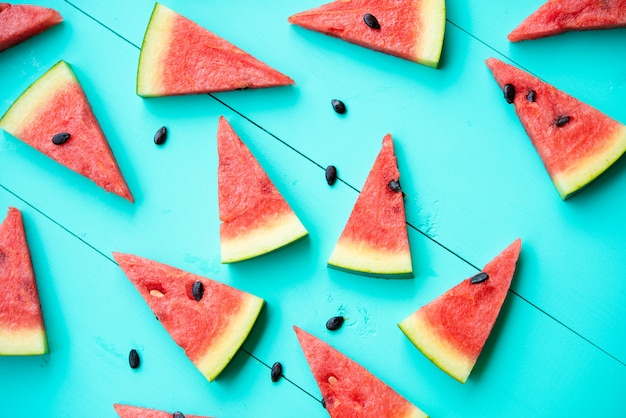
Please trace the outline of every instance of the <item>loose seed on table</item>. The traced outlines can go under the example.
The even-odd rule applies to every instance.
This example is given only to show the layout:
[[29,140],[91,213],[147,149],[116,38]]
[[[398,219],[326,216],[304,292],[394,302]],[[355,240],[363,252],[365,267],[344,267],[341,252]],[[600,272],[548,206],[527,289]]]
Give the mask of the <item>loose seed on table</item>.
[[185,418],[184,414],[178,411],[174,412],[172,416],[174,417],[172,418]]
[[506,102],[510,104],[514,102],[515,95],[516,93],[515,88],[513,84],[508,84],[504,85],[503,90],[503,91]]
[[282,364],[279,362],[275,362],[272,367],[271,370],[271,378],[272,382],[275,382],[279,380],[282,375]]
[[326,323],[326,328],[329,330],[333,331],[338,329],[343,325],[345,318],[342,316],[334,316],[329,319]]
[[340,114],[344,114],[346,111],[346,107],[344,103],[340,100],[336,99],[332,99],[331,102],[331,104],[335,112]]
[[489,277],[487,273],[482,272],[475,275],[470,279],[470,283],[473,284],[477,284],[486,281]]
[[140,365],[140,358],[138,353],[135,349],[131,349],[129,353],[129,364],[131,368],[135,369],[139,367]]
[[61,145],[67,141],[70,137],[70,134],[66,132],[56,133],[52,138],[52,140],[53,144],[57,145]]
[[369,13],[366,13],[363,18],[367,26],[373,29],[380,29],[380,25],[376,17]]
[[166,126],[161,126],[163,127],[159,128],[155,134],[154,139],[154,143],[158,145],[160,145],[164,144],[167,138],[167,134],[168,132]]
[[202,282],[200,281],[195,281],[192,287],[192,295],[196,301],[200,301],[202,299],[204,292],[204,286]]
[[337,178],[337,171],[335,166],[331,165],[329,165],[326,169],[325,173],[325,177],[328,184],[328,185],[332,185],[336,182]]
[[530,102],[535,102],[536,98],[536,92],[533,90],[532,90],[527,94],[526,99]]
[[389,189],[395,192],[401,192],[402,190],[400,184],[397,180],[391,180],[388,184]]
[[558,127],[561,127],[568,123],[570,121],[570,117],[561,115],[562,116],[558,116],[555,121],[555,125]]

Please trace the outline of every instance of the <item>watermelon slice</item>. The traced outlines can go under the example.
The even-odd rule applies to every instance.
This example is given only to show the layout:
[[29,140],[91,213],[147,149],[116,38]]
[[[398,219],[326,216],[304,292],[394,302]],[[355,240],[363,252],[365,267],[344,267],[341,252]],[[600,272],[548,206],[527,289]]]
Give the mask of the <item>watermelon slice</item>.
[[521,247],[521,240],[518,239],[485,266],[481,273],[465,280],[415,312],[399,323],[400,329],[422,353],[448,374],[464,384],[475,364],[493,327],[509,289]]
[[219,118],[217,137],[219,161],[218,172],[218,192],[219,214],[221,222],[220,229],[221,258],[223,263],[230,263],[244,260],[273,251],[306,236],[308,233],[296,215],[276,188],[258,162],[224,117]]
[[10,208],[6,218],[0,226],[0,283],[2,287],[0,294],[0,355],[40,355],[48,352],[47,341],[35,278],[24,230],[21,212],[15,208]]
[[163,5],[156,3],[145,34],[140,54],[137,79],[137,94],[144,97],[162,96],[217,92],[248,88],[260,88],[295,84],[293,80],[211,32]]
[[514,98],[508,98],[514,104],[518,117],[536,149],[556,188],[564,200],[594,180],[618,159],[626,150],[626,127],[597,110],[531,75],[524,71],[493,58],[486,61],[500,87],[512,85],[514,90],[507,86],[509,94],[515,91]]
[[407,418],[427,417],[427,415],[363,367],[326,343],[299,328],[294,326],[297,337],[313,375],[320,389],[325,407],[331,417],[386,418],[384,417]]
[[[358,45],[436,68],[439,63],[444,37],[446,17],[445,0],[338,0],[313,9],[299,13],[288,18],[289,22],[308,29],[339,38]],[[378,26],[371,24],[371,17],[365,18],[366,14],[373,16]]]
[[344,229],[328,261],[329,267],[345,270],[364,275],[394,277],[413,277],[412,263],[406,223],[403,194],[399,186],[399,173],[391,135],[387,134],[383,140],[382,148],[376,159]]
[[114,408],[120,418],[178,418],[176,417],[185,418],[211,418],[209,417],[203,416],[178,413],[172,413],[154,409],[120,404],[114,404]]
[[[74,171],[92,180],[99,186],[132,202],[133,198],[121,173],[108,143],[103,133],[80,84],[69,64],[64,61],[59,61],[20,95],[0,120],[0,127],[9,133]],[[69,139],[57,146],[52,139],[58,134],[69,134]]]
[[166,330],[204,376],[210,381],[214,380],[230,361],[245,340],[256,320],[264,303],[263,299],[213,280],[203,277],[160,263],[133,255],[118,253],[114,253],[114,258],[148,304]]
[[20,43],[38,34],[59,23],[63,20],[62,16],[54,9],[32,5],[0,3],[0,51],[7,49]]
[[512,42],[527,40],[550,36],[573,30],[593,30],[626,27],[626,0],[549,0],[536,11],[528,17],[508,35],[508,39]]

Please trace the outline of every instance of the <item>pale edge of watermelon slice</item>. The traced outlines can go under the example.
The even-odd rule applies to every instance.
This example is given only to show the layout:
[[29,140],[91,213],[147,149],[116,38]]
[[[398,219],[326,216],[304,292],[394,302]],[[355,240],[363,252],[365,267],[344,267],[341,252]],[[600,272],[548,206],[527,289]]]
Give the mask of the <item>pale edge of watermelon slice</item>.
[[289,210],[279,214],[268,222],[250,231],[245,235],[234,238],[226,239],[221,239],[220,243],[221,247],[221,262],[225,264],[242,261],[275,251],[293,243],[308,235],[308,232],[293,211]]
[[249,334],[259,315],[264,304],[264,300],[252,294],[246,293],[245,297],[237,316],[233,316],[229,324],[230,333],[225,333],[221,339],[213,341],[212,346],[201,356],[193,362],[200,371],[210,382],[214,380],[229,363],[239,349]]
[[626,126],[622,125],[611,138],[607,138],[605,142],[605,146],[601,154],[594,154],[578,161],[568,170],[564,172],[552,174],[552,179],[555,186],[562,199],[565,200],[580,191],[587,186],[604,172],[626,152]]
[[466,382],[477,360],[469,358],[434,332],[432,327],[420,310],[409,316],[399,323],[398,326],[410,341],[431,361],[458,381],[462,383]]
[[161,7],[159,3],[156,3],[153,10],[145,33],[140,52],[137,77],[136,91],[139,96],[146,97],[151,97],[161,95],[161,78],[162,74],[159,70],[162,62],[167,52],[167,48],[162,47],[170,37],[173,25],[178,14],[166,7]]
[[370,247],[366,248],[358,243],[356,243],[341,239],[339,240],[328,261],[328,266],[334,269],[374,277],[414,278],[410,251],[406,252],[399,252],[387,251]]
[[424,37],[423,41],[417,44],[415,57],[415,61],[421,64],[435,68],[439,66],[443,45],[445,32],[446,18],[446,7],[445,0],[423,0],[421,3],[421,21],[425,25],[418,30]]

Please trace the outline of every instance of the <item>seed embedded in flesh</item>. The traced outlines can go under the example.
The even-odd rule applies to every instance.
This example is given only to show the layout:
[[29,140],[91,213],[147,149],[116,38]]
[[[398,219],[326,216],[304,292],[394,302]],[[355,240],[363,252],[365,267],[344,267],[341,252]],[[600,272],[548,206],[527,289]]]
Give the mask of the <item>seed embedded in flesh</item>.
[[507,84],[503,86],[503,91],[505,99],[509,104],[513,103],[516,93],[515,88],[513,84]]
[[331,165],[330,165],[326,168],[325,173],[325,177],[328,185],[332,185],[336,182],[337,178],[337,171],[335,166]]
[[565,125],[570,122],[570,117],[568,116],[560,115],[562,116],[558,116],[555,121],[555,125],[558,127],[561,127]]
[[322,398],[321,403],[324,409],[326,409],[326,402],[324,398]]
[[399,181],[395,180],[391,180],[388,184],[389,189],[393,191],[394,192],[401,192],[402,190]]
[[344,114],[346,111],[346,107],[344,103],[340,100],[336,99],[332,99],[331,102],[331,104],[335,112],[339,114]]
[[275,362],[272,367],[271,370],[271,378],[272,382],[277,382],[280,378],[282,375],[282,364],[279,362]]
[[532,90],[527,94],[526,99],[530,102],[535,102],[536,100],[536,92],[533,90]]
[[333,331],[338,329],[343,325],[345,318],[342,316],[334,316],[329,319],[326,323],[326,328],[329,330]]
[[192,294],[193,298],[197,301],[199,301],[202,299],[204,292],[204,286],[202,282],[198,280],[199,281],[195,281],[192,287]]
[[173,418],[185,418],[184,414],[178,411],[177,411],[172,414]]
[[363,18],[367,26],[373,29],[380,29],[380,25],[376,17],[369,13],[366,13]]
[[53,144],[57,145],[61,145],[67,141],[70,137],[70,134],[66,132],[56,133],[52,138],[52,140]]
[[167,138],[167,134],[168,132],[166,126],[161,126],[163,127],[159,128],[155,134],[154,138],[154,142],[156,145],[160,145],[164,144]]
[[135,369],[139,367],[140,365],[140,358],[138,353],[135,349],[131,349],[129,353],[129,364],[131,368]]
[[473,276],[470,280],[471,284],[476,284],[481,283],[487,280],[489,277],[487,273],[482,272]]

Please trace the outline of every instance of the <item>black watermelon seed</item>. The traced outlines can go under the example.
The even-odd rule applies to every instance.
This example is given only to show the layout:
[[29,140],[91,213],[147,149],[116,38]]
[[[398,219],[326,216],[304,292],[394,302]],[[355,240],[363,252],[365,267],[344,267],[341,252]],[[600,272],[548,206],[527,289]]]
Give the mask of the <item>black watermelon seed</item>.
[[535,102],[536,98],[536,92],[533,90],[532,90],[527,94],[526,99],[530,102]]
[[342,316],[334,316],[329,319],[326,323],[326,328],[329,330],[333,331],[338,329],[343,325],[345,318]]
[[380,25],[376,17],[369,13],[366,13],[363,18],[366,25],[373,29],[380,29]]
[[139,367],[140,365],[140,358],[138,353],[135,349],[131,349],[129,353],[129,364],[131,368],[135,369]]
[[167,138],[167,128],[164,126],[160,127],[155,134],[154,139],[154,143],[158,145],[160,145],[164,144]]
[[471,284],[477,284],[486,281],[489,277],[487,273],[482,272],[473,276],[470,280]]
[[340,100],[336,99],[332,99],[331,102],[331,104],[335,112],[339,114],[344,114],[346,111],[346,107],[344,103]]
[[514,85],[510,84],[506,84],[503,88],[504,98],[505,96],[506,102],[510,104],[514,102],[515,94],[516,94]]
[[557,127],[561,127],[568,123],[570,120],[570,116],[566,116],[560,115],[562,116],[558,116],[555,121],[555,124]]
[[70,138],[70,134],[66,132],[56,133],[52,138],[52,142],[56,145],[60,145],[64,143]]
[[275,362],[272,367],[271,370],[271,378],[272,382],[277,382],[280,378],[282,375],[282,364],[279,362]]
[[328,184],[328,185],[332,185],[336,182],[337,178],[337,171],[335,166],[331,165],[329,165],[326,169],[325,173],[325,177]]
[[324,398],[322,398],[321,403],[324,409],[326,409],[326,402]]
[[178,411],[177,411],[172,414],[173,418],[185,418],[184,414]]
[[389,189],[395,192],[401,192],[402,190],[400,184],[397,180],[391,180],[388,184]]
[[192,287],[192,295],[196,301],[200,301],[202,299],[204,292],[204,286],[202,282],[200,281],[195,281]]

